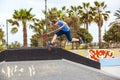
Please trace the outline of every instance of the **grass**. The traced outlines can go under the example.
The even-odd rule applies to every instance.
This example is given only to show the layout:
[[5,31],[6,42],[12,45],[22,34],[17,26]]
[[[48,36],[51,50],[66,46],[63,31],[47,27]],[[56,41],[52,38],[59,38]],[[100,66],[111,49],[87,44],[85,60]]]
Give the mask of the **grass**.
[[[66,45],[65,48],[67,50],[71,50],[72,49],[72,45]],[[81,44],[78,49],[83,49],[83,46]],[[76,47],[73,48],[76,49]]]

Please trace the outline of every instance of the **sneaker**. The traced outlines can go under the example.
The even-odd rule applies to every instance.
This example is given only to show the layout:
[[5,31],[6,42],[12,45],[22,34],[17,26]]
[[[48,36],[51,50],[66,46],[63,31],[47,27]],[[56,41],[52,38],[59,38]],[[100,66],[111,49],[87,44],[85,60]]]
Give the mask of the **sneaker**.
[[48,44],[51,48],[53,45],[52,43],[48,43]]
[[83,44],[83,41],[81,37],[79,37],[79,40],[80,44]]

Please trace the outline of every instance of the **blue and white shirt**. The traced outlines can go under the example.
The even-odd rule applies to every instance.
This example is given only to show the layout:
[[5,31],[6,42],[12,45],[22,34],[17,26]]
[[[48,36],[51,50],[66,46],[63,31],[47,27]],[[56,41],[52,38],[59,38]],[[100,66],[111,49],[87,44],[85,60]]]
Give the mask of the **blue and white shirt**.
[[[66,31],[70,31],[70,27],[67,25],[66,25],[60,30]],[[61,20],[59,20],[57,25],[60,27],[63,25],[63,21]]]

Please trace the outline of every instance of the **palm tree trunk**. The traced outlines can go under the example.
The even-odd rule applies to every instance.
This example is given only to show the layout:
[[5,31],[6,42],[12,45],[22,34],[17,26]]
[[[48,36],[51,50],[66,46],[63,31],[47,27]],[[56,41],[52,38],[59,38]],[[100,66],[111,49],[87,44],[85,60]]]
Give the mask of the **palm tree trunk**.
[[[101,27],[102,27],[102,19],[101,19],[101,16],[99,17],[98,26],[99,27],[99,31],[98,32],[100,32],[98,33],[99,34],[99,49],[103,47],[101,47]],[[99,14],[100,15],[100,14]]]
[[43,39],[42,38],[38,38],[38,47],[43,47]]
[[101,47],[101,27],[99,25],[99,32],[98,30],[99,34],[98,32],[99,36],[99,50]]
[[101,41],[101,30],[103,23],[102,17],[99,13],[99,19],[98,23],[99,29],[99,49],[103,48],[102,47],[101,44],[102,46]]
[[26,21],[22,21],[23,27],[23,47],[26,48],[27,48],[27,32],[26,25]]
[[86,22],[86,29],[88,32],[88,22]]
[[86,29],[88,32],[88,13],[85,18],[86,25]]

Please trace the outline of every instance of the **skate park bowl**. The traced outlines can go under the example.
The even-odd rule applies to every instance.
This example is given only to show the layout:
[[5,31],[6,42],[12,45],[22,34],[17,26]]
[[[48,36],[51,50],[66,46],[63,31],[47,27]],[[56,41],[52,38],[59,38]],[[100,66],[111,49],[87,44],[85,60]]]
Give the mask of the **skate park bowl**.
[[73,53],[60,48],[52,48],[51,52],[50,50],[49,52],[48,49],[44,48],[27,48],[23,49],[11,49],[4,51],[0,53],[0,80],[120,80],[119,78],[115,77],[110,74],[105,73],[100,71],[100,63],[94,61],[76,54]]

